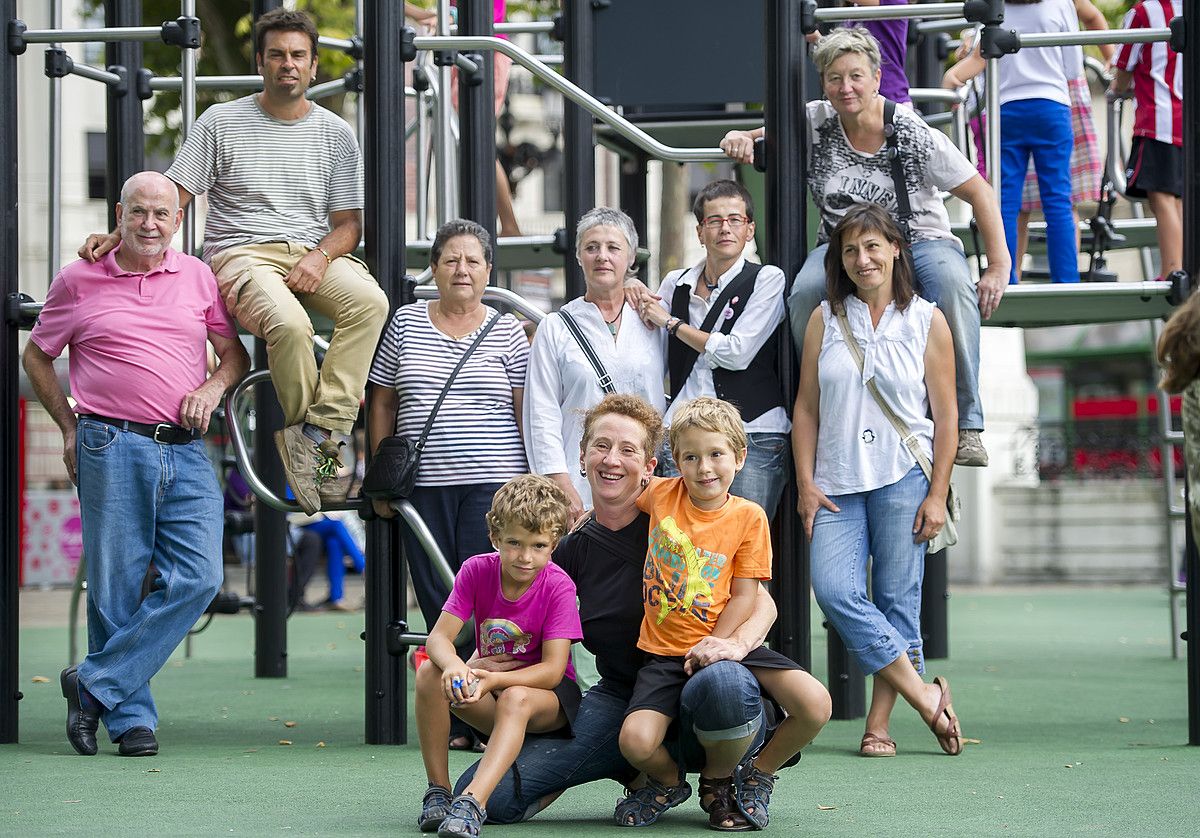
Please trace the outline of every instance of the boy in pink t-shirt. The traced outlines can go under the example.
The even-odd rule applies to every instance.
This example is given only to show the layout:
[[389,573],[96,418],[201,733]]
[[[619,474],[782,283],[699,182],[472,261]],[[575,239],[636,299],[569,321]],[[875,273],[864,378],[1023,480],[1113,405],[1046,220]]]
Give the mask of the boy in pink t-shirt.
[[[550,563],[551,553],[569,525],[567,496],[548,477],[525,475],[510,480],[495,494],[487,519],[490,537],[498,552],[473,556],[464,563],[426,645],[429,661],[417,671],[416,714],[423,759],[429,783],[418,822],[422,831],[438,830],[439,835],[477,835],[486,817],[487,800],[520,751],[526,732],[569,734],[582,697],[570,659],[571,642],[583,639],[574,584],[562,568]],[[464,794],[451,799],[448,762],[450,712],[489,735],[487,750]],[[481,657],[506,655],[523,665],[503,672],[472,668],[458,657],[453,641],[472,615],[476,623],[477,650]]]

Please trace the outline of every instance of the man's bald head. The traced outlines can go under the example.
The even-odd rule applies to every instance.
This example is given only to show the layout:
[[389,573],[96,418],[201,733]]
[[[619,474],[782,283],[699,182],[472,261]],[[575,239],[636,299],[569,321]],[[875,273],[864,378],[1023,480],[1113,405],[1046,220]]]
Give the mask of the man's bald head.
[[178,209],[178,191],[175,183],[161,173],[154,171],[143,171],[133,175],[126,180],[122,187],[120,198],[120,203],[128,203],[133,194],[141,190],[151,194],[169,194],[174,202],[173,211]]
[[136,256],[156,264],[163,256],[182,220],[178,191],[174,182],[158,172],[146,171],[131,176],[122,187],[121,200],[116,209],[117,226],[127,257]]

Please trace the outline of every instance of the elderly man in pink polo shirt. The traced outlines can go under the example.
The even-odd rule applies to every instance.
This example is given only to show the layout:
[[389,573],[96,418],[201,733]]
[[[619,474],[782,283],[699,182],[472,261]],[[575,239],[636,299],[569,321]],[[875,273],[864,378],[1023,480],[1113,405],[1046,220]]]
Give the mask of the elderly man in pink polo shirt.
[[[121,244],[96,262],[76,261],[57,274],[24,354],[24,367],[39,398],[63,432],[66,470],[78,487],[88,579],[88,654],[82,663],[62,671],[61,683],[68,706],[67,737],[78,754],[95,755],[100,720],[122,756],[156,755],[157,712],[148,684],[216,594],[221,581],[222,496],[202,439],[212,412],[228,388],[243,376],[250,365],[210,269],[202,261],[169,248],[183,215],[174,183],[156,172],[142,172],[125,181],[115,215]],[[73,409],[54,374],[53,359],[70,346],[70,385],[75,404]],[[142,583],[152,560],[158,573],[148,595],[142,598]],[[220,361],[215,373],[208,376],[206,342],[211,342]]]

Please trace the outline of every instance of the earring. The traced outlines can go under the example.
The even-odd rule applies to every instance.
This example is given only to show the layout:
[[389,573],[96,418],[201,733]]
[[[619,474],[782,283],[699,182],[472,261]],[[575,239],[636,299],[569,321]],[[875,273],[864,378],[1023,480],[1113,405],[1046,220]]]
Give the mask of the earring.
[[649,486],[650,478],[644,476],[641,481],[641,487],[644,489]]
[[581,477],[586,477],[587,475],[585,466],[581,462],[579,469],[579,473]]

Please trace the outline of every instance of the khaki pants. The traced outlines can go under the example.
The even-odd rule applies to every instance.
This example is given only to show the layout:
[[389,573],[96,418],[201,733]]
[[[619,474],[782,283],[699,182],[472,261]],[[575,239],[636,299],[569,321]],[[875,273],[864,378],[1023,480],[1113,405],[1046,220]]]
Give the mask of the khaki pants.
[[[349,433],[357,416],[370,365],[388,310],[388,299],[361,261],[348,255],[333,260],[315,293],[294,293],[283,281],[294,265],[312,248],[292,242],[274,242],[235,247],[219,254],[211,261],[224,302],[243,328],[266,342],[270,372],[288,426],[305,421],[334,432]],[[318,375],[312,340],[314,330],[306,306],[332,320],[334,328],[329,347]]]

